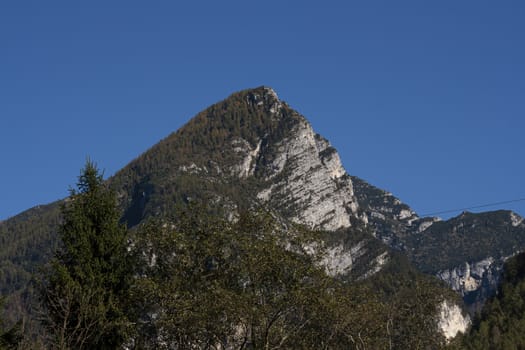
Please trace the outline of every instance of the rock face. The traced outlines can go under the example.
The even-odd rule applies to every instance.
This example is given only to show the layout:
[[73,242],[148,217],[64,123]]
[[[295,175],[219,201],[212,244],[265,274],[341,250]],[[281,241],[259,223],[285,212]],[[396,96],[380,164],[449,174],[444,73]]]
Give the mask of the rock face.
[[518,227],[523,224],[524,220],[525,219],[515,213],[511,212],[510,215],[510,219],[513,227]]
[[309,123],[303,119],[291,131],[291,135],[277,143],[275,146],[277,153],[274,159],[267,165],[269,174],[264,180],[272,184],[257,194],[257,198],[271,206],[277,206],[282,207],[284,211],[292,213],[291,219],[298,223],[306,224],[313,228],[331,231],[351,227],[350,217],[357,215],[358,205],[354,196],[352,182],[342,165],[338,154],[329,142],[314,132]]
[[462,296],[466,303],[467,308],[472,314],[480,310],[486,299],[494,295],[501,279],[501,274],[504,262],[507,260],[507,257],[496,259],[489,257],[480,261],[471,263],[467,262],[457,267],[440,271],[435,275],[449,285],[452,289],[456,291]]
[[452,289],[464,296],[479,289],[483,286],[489,286],[493,288],[497,287],[498,277],[498,271],[500,271],[502,264],[495,262],[494,258],[488,257],[489,258],[473,263],[465,263],[461,266],[450,269],[439,271],[436,276],[450,285]]
[[266,111],[267,124],[276,124],[279,128],[283,123],[290,126],[286,133],[276,136],[271,127],[259,133],[250,140],[236,136],[230,143],[238,161],[230,167],[230,173],[242,179],[254,177],[266,185],[256,193],[256,198],[273,208],[278,207],[288,218],[297,223],[305,224],[313,228],[333,231],[351,226],[351,217],[357,215],[358,208],[357,201],[354,196],[352,182],[342,165],[338,154],[326,139],[315,133],[311,126],[305,118],[289,108],[271,88],[264,87],[248,92],[243,100],[257,111]]
[[423,231],[440,219],[436,218],[421,218],[406,204],[397,198],[391,193],[373,186],[358,177],[352,176],[355,192],[360,208],[364,211],[367,221],[374,232],[375,236],[391,247],[400,250],[406,250],[405,238],[414,233]]
[[343,275],[350,272],[354,263],[354,261],[358,259],[364,254],[363,247],[366,244],[363,242],[359,242],[353,247],[348,250],[343,245],[339,245],[329,248],[325,257],[322,262],[325,267],[327,273],[332,276],[336,276]]
[[[230,173],[242,182],[253,181],[260,184],[252,196],[261,204],[278,211],[280,215],[293,222],[324,231],[343,231],[355,225],[362,226],[366,225],[366,219],[359,215],[359,207],[354,193],[352,180],[344,168],[337,152],[326,139],[315,132],[308,121],[281,101],[271,88],[260,88],[248,93],[244,99],[255,109],[269,112],[266,117],[278,125],[289,125],[286,133],[278,134],[271,130],[259,133],[249,141],[242,137],[236,138],[230,143],[237,160],[230,168]],[[388,253],[371,244],[371,236],[344,243],[339,242],[328,248],[324,263],[328,273],[334,276],[348,275],[359,269],[357,276],[364,277],[378,272],[388,259]]]
[[447,340],[454,338],[458,333],[465,333],[471,323],[471,319],[468,315],[464,315],[460,308],[455,304],[453,304],[447,301],[443,301],[440,305],[439,309],[439,313],[438,326],[441,331],[444,335]]
[[232,143],[233,148],[233,152],[239,154],[242,158],[241,163],[236,165],[232,166],[231,171],[232,175],[240,177],[242,180],[254,174],[255,166],[255,162],[259,154],[261,145],[261,140],[254,149],[252,149],[250,143],[240,137],[239,139],[235,139]]

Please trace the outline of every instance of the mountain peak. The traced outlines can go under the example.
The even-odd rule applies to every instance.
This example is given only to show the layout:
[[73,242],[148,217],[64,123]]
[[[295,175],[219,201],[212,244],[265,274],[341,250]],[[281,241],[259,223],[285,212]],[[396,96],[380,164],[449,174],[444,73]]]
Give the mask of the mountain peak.
[[[278,94],[276,92],[272,87],[261,85],[261,86],[254,88],[250,88],[243,90],[237,93],[241,93],[256,94],[264,96],[269,96],[276,100],[279,100]],[[236,93],[232,94],[235,95],[235,94]]]
[[273,115],[278,114],[281,110],[283,106],[282,102],[279,98],[275,90],[270,87],[265,86],[261,86],[253,89],[248,89],[240,92],[239,94],[246,94],[246,101],[253,106],[261,107],[264,108]]
[[[184,201],[188,198],[195,199],[207,189],[206,200],[218,203],[223,207],[231,208],[229,212],[234,213],[241,207],[262,204],[273,208],[292,221],[327,230],[334,230],[351,227],[352,218],[356,218],[358,209],[357,201],[353,194],[352,182],[342,165],[338,154],[328,141],[316,133],[304,117],[280,100],[276,92],[271,87],[262,86],[240,91],[202,111],[184,126],[147,152],[116,176],[115,182],[124,182],[130,178],[136,181],[123,196],[133,210],[126,217],[143,217],[158,212],[157,203],[170,203]],[[168,201],[164,198],[157,200],[159,193],[171,193]],[[159,208],[163,211],[169,208]]]
[[263,88],[265,96],[268,96],[272,98],[277,101],[281,101],[280,100],[278,96],[278,95],[274,89],[270,87],[263,86]]

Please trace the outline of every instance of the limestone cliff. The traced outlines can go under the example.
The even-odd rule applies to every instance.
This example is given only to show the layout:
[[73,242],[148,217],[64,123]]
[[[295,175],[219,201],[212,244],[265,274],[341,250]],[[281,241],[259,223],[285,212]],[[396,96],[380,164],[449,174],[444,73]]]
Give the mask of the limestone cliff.
[[459,333],[465,333],[471,323],[470,317],[464,313],[458,305],[447,301],[443,301],[439,307],[439,313],[438,326],[448,341],[453,338]]
[[263,179],[270,185],[259,192],[257,198],[271,206],[281,207],[284,211],[292,213],[290,219],[298,223],[302,223],[314,228],[332,231],[352,226],[350,217],[357,216],[358,205],[354,196],[352,182],[342,165],[338,154],[328,141],[314,132],[310,124],[303,118],[291,131],[291,135],[279,141],[275,146],[276,155],[273,160],[264,165],[268,167],[268,175]]

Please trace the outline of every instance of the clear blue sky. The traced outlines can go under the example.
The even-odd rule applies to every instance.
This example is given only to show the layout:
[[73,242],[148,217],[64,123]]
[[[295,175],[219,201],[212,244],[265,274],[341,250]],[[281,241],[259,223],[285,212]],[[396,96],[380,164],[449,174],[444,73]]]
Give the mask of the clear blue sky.
[[[525,125],[525,1],[280,1],[21,1],[0,1],[0,220],[30,207],[65,197],[69,186],[74,184],[87,155],[110,175],[211,104],[238,90],[264,85],[273,87],[283,99],[307,117],[317,131],[330,140],[340,153],[347,171],[395,194],[421,214],[525,197],[524,175]],[[499,206],[525,215],[525,202]]]

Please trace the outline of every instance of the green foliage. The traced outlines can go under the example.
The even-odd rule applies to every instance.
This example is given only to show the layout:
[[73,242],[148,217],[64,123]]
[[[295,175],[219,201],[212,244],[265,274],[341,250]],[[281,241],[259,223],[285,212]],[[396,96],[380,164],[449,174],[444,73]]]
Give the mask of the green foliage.
[[55,242],[56,227],[58,223],[59,215],[58,204],[54,203],[46,206],[39,206],[24,212],[4,222],[0,223],[0,292],[5,293],[10,293],[25,286],[31,277],[31,273],[35,272],[38,265],[49,258],[53,246]]
[[117,206],[115,194],[104,185],[102,177],[93,163],[88,161],[80,176],[77,186],[78,190],[71,190],[71,195],[62,207],[63,220],[59,232],[61,245],[50,265],[41,287],[42,299],[47,315],[45,325],[50,335],[53,347],[60,349],[115,349],[123,343],[128,322],[124,313],[122,302],[131,277],[129,263],[126,252],[127,232],[124,226],[119,223],[120,215]]
[[507,261],[504,267],[503,277],[497,295],[487,302],[483,308],[481,313],[475,320],[471,330],[455,347],[472,350],[485,349],[525,349],[525,253],[521,253]]
[[[166,221],[149,221],[138,228],[133,245],[137,263],[136,280],[132,291],[138,327],[134,345],[139,349],[156,348],[190,348],[213,349],[224,347],[235,349],[251,348],[256,349],[279,348],[309,349],[440,349],[444,344],[444,337],[437,332],[437,306],[445,297],[442,286],[430,277],[426,278],[410,268],[408,261],[400,273],[398,265],[364,282],[347,283],[327,276],[319,264],[323,255],[322,242],[318,233],[298,228],[284,230],[273,218],[265,214],[244,213],[237,222],[233,223],[208,215],[206,211],[193,206],[168,224]],[[305,252],[303,247],[317,247],[315,254]]]
[[139,322],[136,348],[160,348],[164,347],[213,349],[220,347],[265,349],[270,348],[360,348],[352,342],[372,344],[382,338],[374,336],[382,330],[379,322],[367,328],[380,317],[381,304],[357,301],[363,295],[370,299],[371,292],[356,288],[360,293],[353,294],[325,274],[316,264],[317,256],[304,253],[302,246],[313,243],[311,235],[298,230],[291,240],[285,240],[284,233],[269,216],[243,214],[238,222],[232,223],[219,219],[210,219],[205,212],[193,209],[180,217],[174,225],[150,222],[140,227],[134,247],[139,261],[138,279],[133,289]]
[[445,337],[438,331],[438,307],[442,301],[447,300],[454,303],[461,303],[460,298],[442,283],[433,277],[421,273],[411,264],[405,256],[399,253],[391,252],[391,262],[380,271],[365,282],[380,295],[387,308],[389,334],[396,349],[441,349],[445,343]]
[[44,206],[39,206],[28,210],[10,219],[0,223],[0,294],[9,296],[4,307],[0,307],[0,313],[5,312],[5,321],[12,325],[28,314],[31,307],[25,296],[28,294],[26,290],[32,278],[33,274],[37,272],[40,266],[49,260],[56,242],[56,234],[59,217],[59,207],[57,202]]

